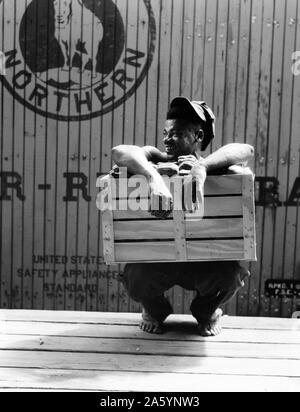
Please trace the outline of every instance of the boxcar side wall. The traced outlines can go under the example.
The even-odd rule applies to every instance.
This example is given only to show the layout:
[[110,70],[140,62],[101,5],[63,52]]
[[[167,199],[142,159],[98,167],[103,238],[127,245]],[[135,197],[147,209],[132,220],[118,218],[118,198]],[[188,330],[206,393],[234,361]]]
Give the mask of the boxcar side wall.
[[[196,100],[205,100],[216,113],[216,138],[206,154],[224,144],[232,142],[246,142],[255,146],[256,154],[252,167],[256,176],[255,182],[257,261],[249,264],[253,277],[226,308],[227,314],[290,317],[299,309],[300,281],[300,217],[299,210],[300,188],[300,141],[299,137],[300,83],[300,0],[81,0],[58,1],[48,0],[0,0],[0,263],[0,308],[107,311],[139,311],[139,305],[129,300],[118,278],[125,265],[105,265],[102,254],[103,247],[99,212],[95,206],[97,176],[107,174],[112,166],[111,148],[118,144],[155,145],[162,149],[162,130],[168,105],[173,96],[183,95]],[[168,293],[177,313],[187,313],[191,294],[176,287]],[[253,234],[246,233],[250,250],[254,240]],[[121,235],[123,228],[120,220],[116,233]],[[111,223],[111,217],[107,216],[107,228]],[[133,227],[128,236],[135,236]],[[243,205],[249,211],[252,205]]]

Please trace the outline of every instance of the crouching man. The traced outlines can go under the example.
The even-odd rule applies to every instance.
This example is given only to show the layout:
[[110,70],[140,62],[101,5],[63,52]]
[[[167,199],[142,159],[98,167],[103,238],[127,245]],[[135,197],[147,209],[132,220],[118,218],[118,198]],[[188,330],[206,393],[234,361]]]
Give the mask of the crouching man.
[[[254,149],[248,144],[228,144],[205,158],[201,157],[201,151],[205,150],[214,137],[214,115],[211,109],[203,102],[191,101],[184,97],[177,97],[171,102],[163,132],[164,153],[152,146],[139,147],[134,145],[121,145],[113,148],[112,155],[114,161],[118,167],[126,167],[129,173],[143,175],[148,179],[151,193],[151,204],[171,205],[158,210],[150,211],[155,216],[161,218],[167,217],[172,207],[172,196],[165,184],[158,170],[165,162],[172,162],[177,165],[180,171],[189,170],[194,179],[198,179],[201,188],[208,173],[214,173],[223,172],[234,165],[245,165],[254,155]],[[168,300],[164,297],[164,292],[175,285],[179,285],[185,289],[198,292],[190,308],[198,323],[199,333],[203,336],[214,336],[221,332],[220,319],[222,312],[219,306],[232,299],[239,289],[244,286],[244,280],[251,274],[237,262],[217,262],[145,263],[127,264],[125,268],[122,280],[129,296],[143,306],[142,320],[140,326],[145,332],[154,333],[162,333],[162,325],[167,316],[172,313],[172,308]]]

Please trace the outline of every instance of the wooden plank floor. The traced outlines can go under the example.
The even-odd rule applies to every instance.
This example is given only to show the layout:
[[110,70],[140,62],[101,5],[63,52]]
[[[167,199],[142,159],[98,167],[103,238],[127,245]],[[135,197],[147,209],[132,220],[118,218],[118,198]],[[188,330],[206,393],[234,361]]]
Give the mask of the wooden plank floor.
[[59,390],[102,391],[197,391],[275,391],[279,392],[300,391],[300,319],[251,318],[227,317],[222,318],[223,330],[221,335],[211,338],[198,337],[193,318],[187,315],[171,315],[166,323],[166,332],[162,335],[150,335],[143,332],[137,327],[140,318],[140,314],[117,313],[33,311],[19,310],[0,310],[0,391],[9,390]]

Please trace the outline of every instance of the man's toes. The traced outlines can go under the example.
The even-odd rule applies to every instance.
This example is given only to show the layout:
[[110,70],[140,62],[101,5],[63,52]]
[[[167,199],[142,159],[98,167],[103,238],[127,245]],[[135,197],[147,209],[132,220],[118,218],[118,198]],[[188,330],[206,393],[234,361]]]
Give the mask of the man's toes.
[[140,325],[141,330],[142,330],[146,332],[148,332],[149,324],[146,322],[141,322]]
[[211,331],[212,336],[216,336],[220,334],[222,330],[223,329],[219,326],[216,326],[212,328]]
[[147,331],[150,333],[155,333],[156,326],[153,324],[149,324],[148,327]]
[[140,328],[144,331],[150,333],[154,333],[158,334],[163,333],[162,329],[160,325],[155,323],[155,322],[142,321],[140,324]]
[[144,330],[149,333],[152,331],[152,325],[147,322],[146,324],[145,322],[145,329]]
[[204,336],[212,336],[213,334],[211,329],[209,328],[205,328],[204,331]]
[[205,327],[201,326],[199,328],[199,334],[204,337],[211,336],[211,331],[209,327]]

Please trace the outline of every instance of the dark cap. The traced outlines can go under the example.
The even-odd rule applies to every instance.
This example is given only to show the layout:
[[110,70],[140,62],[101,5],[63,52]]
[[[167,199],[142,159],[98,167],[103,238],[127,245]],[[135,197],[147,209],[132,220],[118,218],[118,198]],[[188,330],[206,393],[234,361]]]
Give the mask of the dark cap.
[[214,125],[215,117],[213,112],[204,101],[191,101],[184,97],[176,97],[171,101],[170,108],[181,107],[185,113],[189,112],[193,115],[197,115],[201,122],[204,134],[204,138],[203,138],[201,150],[205,150],[215,136],[215,123]]

